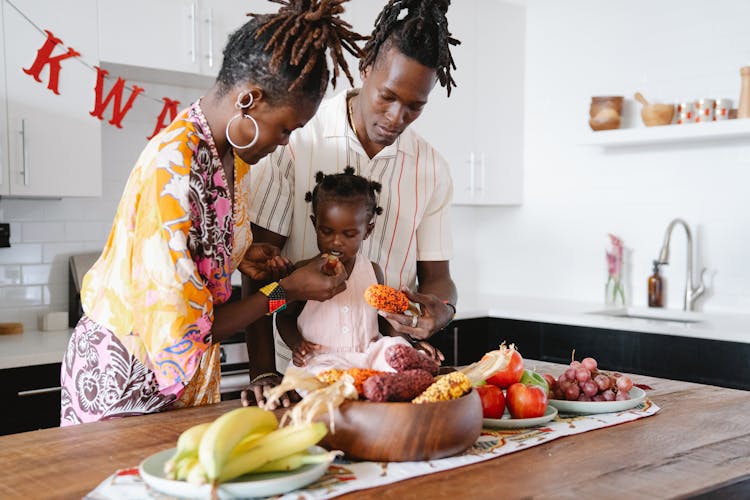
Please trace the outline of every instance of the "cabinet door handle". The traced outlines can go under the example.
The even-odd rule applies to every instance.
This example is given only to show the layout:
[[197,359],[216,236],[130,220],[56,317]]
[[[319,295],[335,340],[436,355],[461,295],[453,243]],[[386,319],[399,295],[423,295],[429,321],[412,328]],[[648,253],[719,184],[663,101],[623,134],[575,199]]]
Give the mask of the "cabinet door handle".
[[49,388],[36,389],[32,390],[20,391],[17,394],[18,397],[25,397],[53,393],[61,391],[61,387],[47,387]]
[[485,187],[485,154],[481,152],[480,159],[480,175],[479,186],[476,191],[484,191]]
[[467,163],[469,164],[469,184],[467,188],[469,192],[473,193],[475,189],[475,156],[473,152],[471,152]]
[[208,53],[207,55],[209,68],[213,69],[214,63],[214,55],[213,32],[213,8],[209,8],[207,23],[208,23]]
[[30,177],[28,161],[26,138],[25,119],[21,119],[19,133],[20,137],[21,155],[21,161],[22,169],[20,173],[23,177],[23,182],[26,187],[30,184]]
[[196,42],[197,44],[196,35],[197,30],[196,25],[196,4],[194,1],[191,5],[190,14],[191,43],[191,49],[190,53],[191,57],[191,62],[194,64],[196,61]]

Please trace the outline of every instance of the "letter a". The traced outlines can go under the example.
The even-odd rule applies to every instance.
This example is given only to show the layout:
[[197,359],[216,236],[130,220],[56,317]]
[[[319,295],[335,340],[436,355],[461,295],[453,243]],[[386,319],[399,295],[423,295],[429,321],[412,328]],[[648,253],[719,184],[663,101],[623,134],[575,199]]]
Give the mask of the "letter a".
[[[164,105],[157,119],[157,122],[154,130],[151,135],[146,138],[149,140],[155,136],[165,127],[175,119],[180,102],[163,97]],[[167,113],[169,114],[169,121],[166,121]]]
[[125,80],[119,77],[108,93],[106,98],[102,99],[104,84],[104,80],[109,72],[94,65],[97,71],[97,81],[95,89],[95,100],[94,109],[89,114],[103,121],[103,114],[111,100],[114,99],[112,114],[112,118],[109,123],[119,128],[122,128],[121,122],[132,106],[136,98],[144,89],[133,84],[132,93],[123,107],[121,106],[123,90],[125,89]]
[[61,61],[73,57],[79,56],[80,53],[69,47],[66,53],[55,56],[50,56],[57,45],[63,43],[60,39],[55,37],[52,32],[45,30],[47,38],[43,46],[37,52],[36,59],[30,68],[23,68],[24,73],[33,76],[37,82],[42,82],[40,74],[45,65],[49,65],[49,80],[47,88],[58,95],[60,94],[58,90],[59,74],[61,67]]

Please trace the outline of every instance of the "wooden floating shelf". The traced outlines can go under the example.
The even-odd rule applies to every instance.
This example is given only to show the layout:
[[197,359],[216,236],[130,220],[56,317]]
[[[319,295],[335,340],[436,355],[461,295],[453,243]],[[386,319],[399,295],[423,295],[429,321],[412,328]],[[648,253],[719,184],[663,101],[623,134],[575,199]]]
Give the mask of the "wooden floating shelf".
[[614,147],[622,147],[655,145],[675,143],[697,142],[723,140],[750,139],[750,119],[737,119],[706,123],[698,123],[683,125],[670,125],[609,130],[603,131],[591,131],[582,144],[587,146]]

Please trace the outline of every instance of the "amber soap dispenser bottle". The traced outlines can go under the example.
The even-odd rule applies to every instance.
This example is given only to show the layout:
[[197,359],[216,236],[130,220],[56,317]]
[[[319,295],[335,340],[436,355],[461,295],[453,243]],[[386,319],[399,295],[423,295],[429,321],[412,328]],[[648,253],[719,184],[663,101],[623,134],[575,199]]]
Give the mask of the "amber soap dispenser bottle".
[[648,279],[648,307],[664,307],[665,291],[665,283],[663,278],[659,272],[660,262],[655,260],[653,263],[653,274]]

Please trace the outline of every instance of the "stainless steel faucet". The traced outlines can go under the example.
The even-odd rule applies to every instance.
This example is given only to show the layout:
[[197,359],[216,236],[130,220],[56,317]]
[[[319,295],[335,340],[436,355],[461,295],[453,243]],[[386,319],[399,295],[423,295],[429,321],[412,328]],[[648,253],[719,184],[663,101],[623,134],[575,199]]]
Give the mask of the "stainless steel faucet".
[[687,270],[683,309],[686,311],[693,311],[696,300],[705,292],[704,275],[706,268],[703,268],[700,275],[699,285],[693,288],[693,268],[692,237],[690,229],[687,223],[683,219],[677,218],[670,222],[666,230],[664,239],[659,258],[659,264],[668,264],[669,260],[670,244],[670,239],[673,228],[678,224],[682,225],[686,231],[687,241]]

